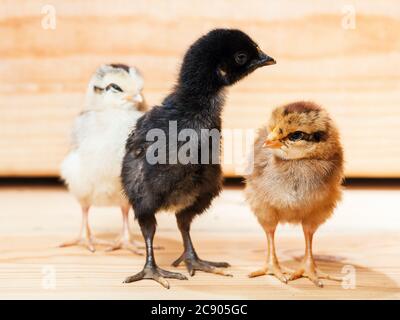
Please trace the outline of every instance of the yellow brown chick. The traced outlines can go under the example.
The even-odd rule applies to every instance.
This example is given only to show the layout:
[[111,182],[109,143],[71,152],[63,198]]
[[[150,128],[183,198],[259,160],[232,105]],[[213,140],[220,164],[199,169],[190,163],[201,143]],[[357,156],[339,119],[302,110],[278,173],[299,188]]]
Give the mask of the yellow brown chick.
[[[316,229],[331,216],[337,203],[341,197],[341,182],[343,178],[343,153],[338,131],[326,110],[314,103],[300,101],[276,108],[273,112],[268,125],[260,130],[254,146],[254,170],[247,178],[245,194],[247,199],[259,222],[264,229],[268,240],[268,248],[267,259],[265,267],[250,274],[250,278],[266,274],[273,275],[285,283],[303,277],[309,278],[316,286],[323,287],[320,279],[341,280],[324,273],[317,268],[312,252],[312,240]],[[274,235],[278,223],[302,224],[306,248],[304,257],[299,268],[287,278],[279,265],[275,250]]]

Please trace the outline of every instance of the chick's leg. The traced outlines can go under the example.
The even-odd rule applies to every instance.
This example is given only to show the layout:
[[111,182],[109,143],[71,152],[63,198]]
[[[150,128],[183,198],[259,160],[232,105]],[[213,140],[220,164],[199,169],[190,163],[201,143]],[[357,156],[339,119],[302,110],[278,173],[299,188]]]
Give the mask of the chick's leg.
[[249,276],[250,278],[265,275],[272,275],[279,279],[282,283],[287,283],[288,281],[281,269],[276,254],[274,236],[276,227],[269,228],[264,226],[268,242],[267,259],[265,267],[259,270],[252,272]]
[[195,215],[195,212],[190,210],[190,208],[180,212],[176,215],[177,219],[177,223],[182,236],[184,247],[184,252],[172,265],[176,267],[180,265],[182,261],[184,262],[190,275],[194,276],[196,270],[211,273],[228,276],[232,276],[220,268],[226,268],[230,266],[227,262],[216,262],[206,261],[199,258],[195,250],[191,239],[190,232],[190,227],[192,220]]
[[312,228],[306,225],[303,225],[303,229],[305,238],[305,244],[306,246],[305,251],[305,255],[303,259],[299,268],[291,275],[289,280],[294,280],[303,277],[309,278],[315,285],[319,287],[323,287],[323,282],[319,279],[325,279],[337,281],[341,281],[341,278],[331,276],[319,270],[315,263],[312,251],[312,244],[313,236],[316,230],[315,228]]
[[170,288],[169,283],[165,278],[171,278],[181,280],[188,280],[185,276],[179,273],[170,272],[162,269],[158,267],[155,261],[153,249],[153,241],[156,228],[156,220],[154,216],[146,217],[138,217],[138,218],[142,233],[145,240],[146,248],[146,261],[143,270],[137,274],[133,276],[128,277],[123,283],[129,283],[145,279],[151,279],[158,282],[164,287],[168,289]]
[[92,234],[90,229],[88,217],[89,213],[89,209],[90,207],[85,205],[81,205],[82,209],[82,219],[80,231],[78,236],[75,240],[65,242],[59,245],[59,247],[78,246],[83,246],[87,248],[90,252],[95,252],[95,244],[106,244],[107,241],[100,240],[95,238]]
[[121,209],[123,220],[123,225],[121,234],[118,240],[105,251],[112,251],[122,249],[126,249],[134,253],[139,255],[143,255],[143,251],[139,250],[144,248],[144,244],[140,242],[134,241],[131,240],[131,236],[129,228],[129,211],[130,207],[129,205],[127,206],[122,206]]

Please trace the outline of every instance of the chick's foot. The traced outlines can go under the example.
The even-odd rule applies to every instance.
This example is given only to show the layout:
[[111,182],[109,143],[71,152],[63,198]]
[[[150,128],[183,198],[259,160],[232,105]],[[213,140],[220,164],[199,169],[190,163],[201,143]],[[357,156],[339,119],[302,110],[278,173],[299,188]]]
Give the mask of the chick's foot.
[[106,249],[107,252],[125,249],[135,254],[140,255],[144,255],[144,251],[140,249],[144,249],[145,247],[143,243],[126,239],[120,238],[122,239],[119,239],[114,243]]
[[301,265],[297,270],[292,273],[288,281],[292,281],[301,278],[307,278],[312,282],[318,287],[322,288],[323,287],[323,283],[320,279],[324,279],[336,281],[341,281],[343,280],[339,277],[332,276],[324,272],[320,271],[313,261],[312,262],[305,260],[304,259]]
[[111,243],[108,241],[99,239],[92,236],[88,236],[90,237],[79,237],[73,240],[65,242],[59,245],[59,247],[80,246],[87,248],[89,251],[94,252],[96,251],[95,246],[96,245],[108,245]]
[[184,253],[175,261],[171,264],[175,267],[179,266],[183,262],[184,262],[188,271],[190,276],[194,276],[196,271],[200,271],[222,275],[231,277],[233,276],[220,268],[227,268],[231,266],[225,262],[214,262],[202,260],[198,258],[196,254],[188,254]]
[[283,267],[281,268],[279,264],[277,263],[269,263],[263,268],[253,272],[249,274],[249,277],[252,278],[265,275],[271,275],[275,277],[283,283],[287,284],[288,282],[288,278],[284,275],[292,272],[292,271]]
[[162,269],[155,265],[150,266],[145,266],[143,270],[135,275],[129,277],[123,282],[128,283],[139,281],[139,280],[150,279],[155,281],[162,285],[164,288],[169,289],[170,287],[169,283],[166,278],[182,280],[187,280],[187,277],[179,273],[172,272]]

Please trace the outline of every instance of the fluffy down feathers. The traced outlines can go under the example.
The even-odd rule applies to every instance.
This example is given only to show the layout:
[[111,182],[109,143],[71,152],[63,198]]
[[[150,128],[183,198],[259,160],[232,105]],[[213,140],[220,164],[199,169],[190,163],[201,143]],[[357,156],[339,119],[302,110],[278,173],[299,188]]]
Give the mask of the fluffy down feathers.
[[[222,173],[219,163],[209,164],[200,163],[184,164],[180,163],[150,164],[147,160],[146,154],[153,141],[147,141],[146,135],[154,129],[164,132],[168,136],[173,136],[169,131],[169,122],[176,121],[178,134],[184,129],[191,129],[197,132],[199,137],[202,129],[221,130],[221,114],[224,101],[224,88],[240,80],[259,67],[276,63],[275,61],[260,50],[255,42],[246,34],[238,30],[216,29],[199,38],[189,49],[185,54],[179,75],[178,81],[172,93],[165,98],[161,106],[156,106],[138,121],[135,132],[128,138],[126,153],[123,163],[122,177],[125,190],[135,209],[135,216],[145,215],[151,216],[161,209],[175,209],[191,208],[190,213],[200,214],[208,207],[212,200],[221,190]],[[167,138],[166,159],[170,159],[170,154],[176,152],[185,142],[179,141],[177,149],[169,146]],[[200,144],[209,140],[205,139],[199,142],[192,139],[193,149],[199,149],[198,158],[202,158]],[[238,54],[246,57],[245,61],[237,61]],[[211,150],[212,142],[208,147],[210,156],[216,150]],[[197,206],[197,202],[208,204],[201,205]]]
[[75,147],[68,155],[61,165],[61,175],[68,185],[70,192],[81,201],[93,205],[122,205],[128,202],[122,192],[122,188],[120,180],[120,174],[126,139],[133,128],[138,118],[142,116],[142,113],[135,110],[106,110],[104,111],[88,111],[79,116],[75,123],[76,138]]
[[[138,118],[144,114],[138,110],[140,103],[125,100],[126,96],[141,96],[143,80],[136,69],[127,67],[128,72],[120,67],[116,68],[109,65],[104,65],[97,70],[90,82],[88,89],[85,111],[76,118],[73,129],[71,150],[61,165],[61,175],[67,184],[71,193],[84,205],[113,205],[117,206],[128,205],[128,201],[122,191],[120,175],[127,137],[134,127]],[[105,87],[110,83],[116,83],[124,92],[105,92]],[[97,92],[95,88],[103,90],[103,92]]]
[[[306,102],[297,103],[278,108],[274,111],[268,126],[260,129],[255,145],[254,172],[247,178],[246,197],[256,216],[265,224],[275,225],[279,222],[299,223],[306,222],[316,226],[322,224],[331,214],[341,196],[341,189],[340,185],[343,175],[343,155],[337,130],[326,111],[314,104]],[[286,138],[291,134],[297,131],[312,134],[316,132],[324,132],[324,141],[297,141],[296,145]],[[272,149],[263,147],[263,145],[274,129],[276,133],[276,139],[282,141],[283,145],[281,149]],[[292,160],[289,156],[293,148],[301,149]]]

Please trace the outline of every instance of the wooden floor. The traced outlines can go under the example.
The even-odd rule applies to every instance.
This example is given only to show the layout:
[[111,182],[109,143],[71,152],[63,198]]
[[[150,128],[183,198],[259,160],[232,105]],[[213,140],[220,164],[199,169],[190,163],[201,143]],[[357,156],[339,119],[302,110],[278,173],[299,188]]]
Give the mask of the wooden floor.
[[[57,244],[74,236],[78,230],[80,219],[79,209],[73,198],[60,186],[6,186],[2,185],[0,191],[0,299],[24,298],[49,299],[215,299],[360,299],[400,299],[400,218],[400,187],[380,188],[352,187],[347,189],[342,203],[334,216],[317,234],[314,250],[321,268],[333,274],[340,275],[347,270],[355,270],[355,288],[346,289],[346,283],[325,282],[325,288],[315,288],[306,278],[284,285],[269,276],[252,279],[247,278],[248,273],[262,266],[265,254],[265,241],[263,233],[243,200],[242,190],[238,187],[228,187],[207,213],[194,222],[192,235],[202,258],[212,260],[225,260],[231,263],[233,278],[200,273],[186,281],[171,280],[171,290],[165,289],[155,282],[147,281],[131,284],[121,283],[126,277],[139,271],[143,264],[143,258],[122,250],[107,254],[101,246],[93,254],[82,248],[57,248]],[[182,252],[181,241],[172,215],[160,214],[156,242],[166,248],[155,253],[159,265],[170,270],[177,270],[169,265]],[[300,227],[282,226],[278,231],[277,237],[278,255],[283,265],[293,268],[298,264],[304,249]],[[94,210],[91,219],[93,230],[97,235],[112,240],[117,234],[122,220],[117,208],[99,208]],[[140,240],[137,225],[131,225],[136,239]],[[179,271],[188,274],[184,268],[180,266]]]

